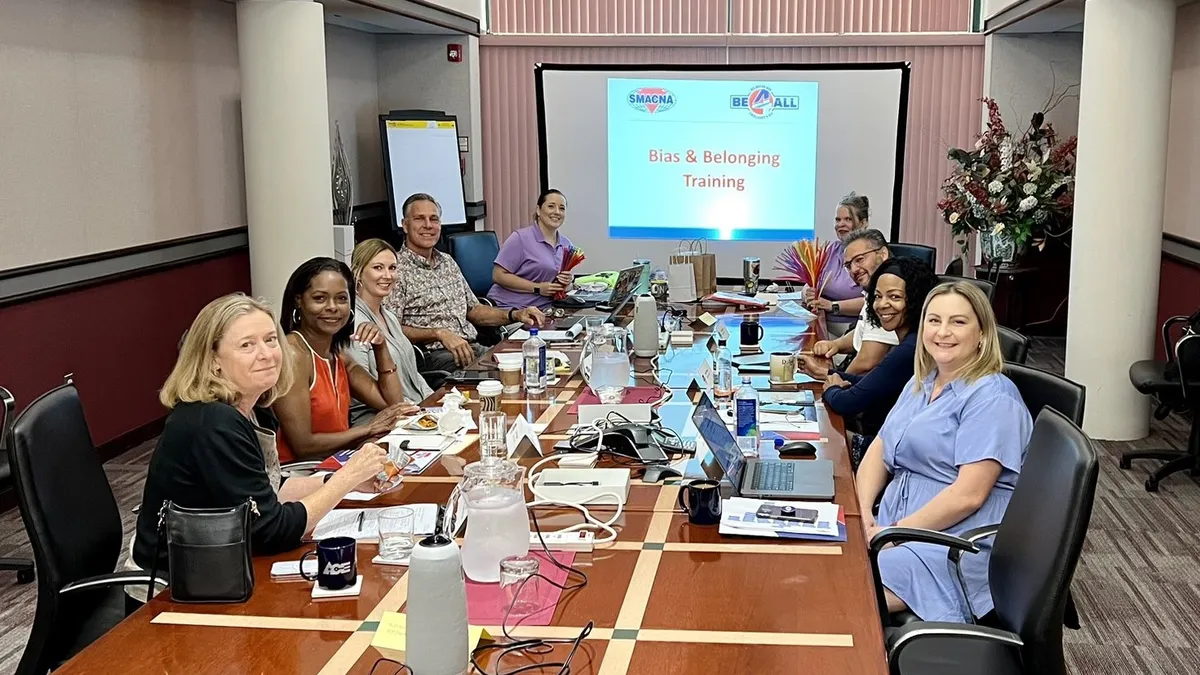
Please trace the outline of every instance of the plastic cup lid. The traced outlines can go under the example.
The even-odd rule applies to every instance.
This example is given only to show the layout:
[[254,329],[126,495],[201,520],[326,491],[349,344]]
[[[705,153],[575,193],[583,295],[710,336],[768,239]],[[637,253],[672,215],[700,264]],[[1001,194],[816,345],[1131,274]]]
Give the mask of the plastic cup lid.
[[484,395],[493,395],[500,394],[503,389],[503,384],[497,380],[487,380],[480,382],[477,388],[479,394]]

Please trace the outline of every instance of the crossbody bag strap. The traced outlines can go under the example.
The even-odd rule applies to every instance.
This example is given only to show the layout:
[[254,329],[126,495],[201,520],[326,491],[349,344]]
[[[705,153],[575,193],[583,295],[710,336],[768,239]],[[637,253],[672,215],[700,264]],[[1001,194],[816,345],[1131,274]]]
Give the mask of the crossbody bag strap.
[[147,605],[154,595],[156,573],[165,535],[165,520],[167,511],[170,501],[164,501],[161,506],[158,515],[156,544],[155,543],[150,572],[146,600]]

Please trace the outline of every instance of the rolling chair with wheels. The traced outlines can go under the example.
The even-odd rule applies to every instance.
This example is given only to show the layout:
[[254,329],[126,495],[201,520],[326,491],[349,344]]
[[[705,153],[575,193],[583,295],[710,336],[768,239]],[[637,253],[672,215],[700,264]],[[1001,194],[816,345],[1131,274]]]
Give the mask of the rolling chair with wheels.
[[1146,458],[1166,461],[1146,479],[1145,490],[1156,492],[1160,482],[1171,474],[1186,470],[1194,477],[1200,474],[1200,335],[1188,333],[1173,344],[1172,329],[1189,324],[1191,319],[1185,316],[1175,316],[1168,319],[1162,327],[1162,339],[1168,359],[1165,363],[1148,359],[1131,364],[1129,371],[1130,380],[1140,393],[1153,396],[1159,401],[1154,417],[1162,421],[1174,410],[1190,410],[1191,420],[1187,449],[1183,451],[1169,449],[1124,452],[1118,465],[1123,469],[1131,469],[1132,461]]
[[[970,555],[980,550],[974,541],[995,534],[988,575],[995,607],[988,625],[917,621],[887,631],[888,662],[892,675],[959,675],[963,673],[986,673],[990,675],[1067,675],[1061,632],[1070,582],[1078,562],[1089,523],[1099,470],[1097,455],[1088,437],[1065,416],[1053,409],[1044,409],[1037,417],[1022,471],[1001,524],[973,530],[961,537],[933,531],[910,528],[884,528],[870,542],[872,565],[876,562],[880,549],[887,544],[917,541],[948,547],[953,565],[963,554]],[[874,570],[881,613],[887,615],[877,566]]]
[[937,249],[932,247],[918,244],[896,243],[888,244],[889,253],[893,256],[906,256],[915,258],[924,262],[929,266],[931,270],[936,268],[936,259]]
[[17,670],[18,675],[42,675],[69,659],[126,617],[125,585],[148,586],[151,576],[145,571],[115,572],[123,545],[121,515],[91,438],[77,390],[69,381],[34,400],[16,420],[11,431],[13,471],[20,512],[31,541],[39,577],[35,616],[28,643]]
[[[11,481],[10,458],[7,448],[8,442],[9,428],[14,418],[15,406],[15,399],[7,389],[0,387],[0,429],[0,486],[7,486]],[[0,558],[0,571],[16,571],[18,584],[27,584],[32,582],[35,577],[34,564],[32,560],[12,557]]]
[[[1002,358],[1007,363],[1015,363],[1022,364],[1026,363],[1030,346],[1030,339],[1015,330],[1001,326],[997,326]],[[1032,408],[1030,414],[1035,414]]]

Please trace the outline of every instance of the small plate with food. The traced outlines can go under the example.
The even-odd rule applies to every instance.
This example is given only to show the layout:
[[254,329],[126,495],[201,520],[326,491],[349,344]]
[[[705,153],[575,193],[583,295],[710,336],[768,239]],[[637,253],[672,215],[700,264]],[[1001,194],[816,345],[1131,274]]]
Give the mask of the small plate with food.
[[438,417],[430,413],[424,413],[411,419],[403,425],[403,428],[410,431],[427,432],[434,432],[438,431]]

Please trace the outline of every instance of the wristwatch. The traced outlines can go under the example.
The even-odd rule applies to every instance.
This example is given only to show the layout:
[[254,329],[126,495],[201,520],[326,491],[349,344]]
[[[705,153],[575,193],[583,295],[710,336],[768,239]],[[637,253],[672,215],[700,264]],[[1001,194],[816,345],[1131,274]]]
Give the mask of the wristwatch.
[[535,295],[541,295],[540,287],[536,285],[533,286],[533,291]]
[[832,313],[836,314],[840,314],[840,306],[838,302],[831,302],[831,309]]
[[508,311],[508,321],[509,323],[513,323],[515,321],[514,317],[514,313],[515,309],[511,308]]

